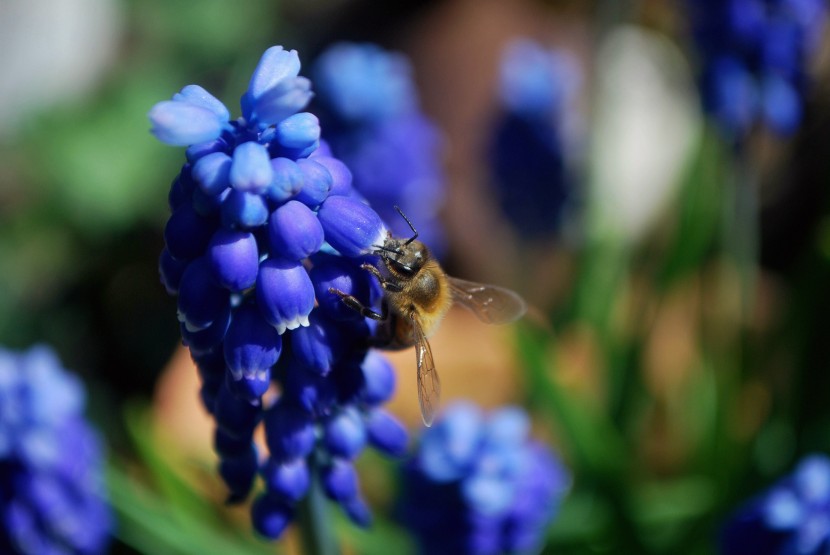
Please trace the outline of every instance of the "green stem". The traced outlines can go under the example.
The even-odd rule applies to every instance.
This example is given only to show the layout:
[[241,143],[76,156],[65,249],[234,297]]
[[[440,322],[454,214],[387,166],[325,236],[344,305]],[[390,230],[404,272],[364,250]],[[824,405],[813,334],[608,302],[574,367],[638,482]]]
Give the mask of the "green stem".
[[333,522],[329,514],[328,502],[319,479],[319,466],[313,454],[310,463],[311,482],[308,493],[299,506],[299,517],[298,521],[304,555],[339,555],[340,552],[334,532]]
[[755,285],[759,252],[759,208],[757,176],[753,171],[753,165],[745,148],[735,147],[736,159],[733,169],[733,184],[727,190],[731,192],[732,198],[726,205],[731,211],[727,218],[725,245],[737,266],[741,281],[740,317],[745,320],[752,311],[752,296]]

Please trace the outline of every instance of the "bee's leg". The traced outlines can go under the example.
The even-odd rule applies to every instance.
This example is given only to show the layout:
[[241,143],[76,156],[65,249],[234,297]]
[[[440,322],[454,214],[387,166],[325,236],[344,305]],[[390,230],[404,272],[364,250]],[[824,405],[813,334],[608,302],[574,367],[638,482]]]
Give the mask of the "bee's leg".
[[360,267],[369,272],[375,276],[383,288],[385,290],[393,292],[401,292],[402,288],[399,284],[388,279],[381,274],[377,267],[367,263],[363,263]]
[[388,317],[388,307],[386,303],[382,303],[382,313],[379,313],[364,305],[355,297],[335,288],[329,288],[329,292],[338,295],[344,303],[345,305],[359,313],[363,316],[379,321],[385,321]]

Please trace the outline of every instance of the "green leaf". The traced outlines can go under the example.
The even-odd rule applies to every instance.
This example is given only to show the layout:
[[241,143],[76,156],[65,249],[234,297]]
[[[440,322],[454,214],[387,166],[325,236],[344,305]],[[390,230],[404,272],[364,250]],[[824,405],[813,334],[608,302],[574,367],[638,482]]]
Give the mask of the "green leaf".
[[550,354],[550,348],[546,346],[542,336],[528,327],[520,327],[517,337],[520,355],[523,361],[531,403],[540,411],[546,414],[557,427],[562,429],[568,449],[578,467],[605,480],[620,475],[626,460],[626,450],[622,438],[610,422],[593,404],[583,402],[571,393],[561,389],[551,378],[555,369],[554,365],[555,355]]
[[723,145],[716,135],[714,130],[710,130],[701,135],[696,154],[687,170],[676,205],[677,209],[676,222],[671,244],[668,249],[657,284],[665,290],[678,280],[699,268],[707,256],[717,244],[723,208],[725,187],[728,187],[723,170],[725,155]]
[[346,518],[341,511],[336,511],[337,515],[336,520],[338,531],[345,539],[345,545],[352,547],[353,551],[362,555],[387,555],[391,553],[398,555],[414,555],[417,551],[414,541],[405,530],[393,523],[375,511],[370,529],[362,529],[357,527]]
[[147,74],[137,70],[85,104],[65,107],[42,117],[25,139],[31,164],[32,181],[42,192],[42,200],[75,227],[92,236],[106,236],[129,228],[142,220],[161,225],[168,210],[165,200],[170,183],[184,159],[182,152],[159,143],[150,133],[146,114],[155,102],[170,95],[166,90],[162,96],[164,67],[146,68]]
[[145,409],[132,405],[125,412],[126,425],[138,451],[139,458],[149,472],[149,481],[159,489],[158,493],[114,465],[109,468],[109,480],[113,505],[121,517],[118,535],[123,541],[147,553],[164,553],[218,555],[233,553],[257,555],[274,552],[272,547],[256,538],[250,526],[242,530],[220,515],[212,500],[207,499],[177,474],[168,458],[152,436],[148,413]]
[[554,522],[548,531],[547,541],[551,546],[574,545],[584,546],[603,537],[611,527],[612,522],[612,511],[607,502],[595,492],[584,491],[574,491],[565,497]]
[[164,497],[157,494],[115,465],[110,464],[107,473],[108,489],[111,503],[119,517],[116,535],[120,540],[142,553],[157,555],[225,555],[229,554],[250,555],[263,555],[276,553],[274,546],[255,541],[252,535],[251,540],[245,540],[228,533],[214,523],[204,521],[197,515],[178,510]]

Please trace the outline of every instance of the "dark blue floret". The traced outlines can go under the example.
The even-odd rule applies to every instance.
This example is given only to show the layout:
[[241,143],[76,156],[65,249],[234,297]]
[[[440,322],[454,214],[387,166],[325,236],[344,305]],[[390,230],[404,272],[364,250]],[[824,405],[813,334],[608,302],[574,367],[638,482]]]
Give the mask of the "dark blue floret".
[[287,399],[283,399],[265,413],[265,423],[266,441],[271,455],[279,460],[285,460],[308,456],[314,447],[316,439],[315,425],[313,415],[302,407]]
[[271,494],[292,502],[297,502],[305,495],[310,485],[311,478],[306,459],[302,458],[291,459],[281,462],[271,457],[262,468],[262,476],[266,487]]
[[314,307],[314,292],[313,285],[307,272],[301,262],[272,258],[263,262],[260,267],[256,288],[257,303],[265,318],[281,334],[286,331],[309,325],[308,317]]
[[267,493],[263,493],[252,503],[252,519],[253,525],[257,532],[266,538],[275,539],[279,538],[289,523],[293,520],[294,512],[293,507],[281,498]]
[[[201,399],[217,423],[214,445],[219,458],[219,473],[229,489],[228,502],[242,502],[256,486],[260,475],[266,491],[252,503],[252,521],[259,534],[277,538],[290,522],[312,479],[328,480],[330,495],[357,524],[369,523],[368,508],[357,492],[356,474],[347,460],[359,456],[369,438],[385,453],[401,454],[406,443],[405,429],[390,415],[372,408],[390,397],[395,384],[377,355],[370,356],[366,380],[362,364],[367,355],[370,326],[328,289],[335,286],[370,303],[378,302],[379,285],[361,266],[388,235],[379,215],[352,189],[352,172],[321,143],[318,117],[301,111],[312,96],[309,80],[301,76],[298,53],[274,46],[265,52],[241,101],[243,118],[230,121],[228,109],[199,86],[187,86],[170,101],[159,103],[150,113],[154,134],[167,143],[187,146],[187,162],[171,187],[169,202],[172,214],[165,230],[166,247],[158,263],[162,280],[169,293],[177,295],[183,343],[188,346],[202,378]],[[266,445],[255,448],[255,429],[263,424]]]
[[208,256],[215,281],[225,288],[233,292],[240,292],[252,287],[255,283],[258,271],[259,261],[258,247],[253,233],[246,231],[222,228],[216,231],[210,241],[208,247]]
[[408,440],[408,435],[405,428],[389,413],[381,409],[375,409],[369,412],[366,424],[366,428],[369,442],[377,449],[391,456],[403,456],[406,452]]
[[370,352],[363,361],[362,366],[362,373],[364,378],[364,382],[362,390],[362,398],[364,402],[370,405],[379,405],[389,400],[394,392],[396,383],[396,375],[394,370],[388,360],[381,355],[375,352]]
[[329,453],[335,456],[351,459],[361,452],[367,443],[367,431],[361,415],[355,407],[346,407],[328,418],[323,428],[325,434],[324,443]]
[[339,339],[336,326],[326,320],[324,316],[319,316],[319,311],[316,311],[310,316],[310,326],[298,328],[292,335],[292,353],[297,363],[305,369],[324,376],[330,373],[336,361],[336,355],[347,346],[335,344]]
[[269,222],[269,244],[277,255],[290,260],[302,260],[319,251],[324,241],[324,234],[323,229],[314,212],[304,204],[295,200],[291,200],[278,208],[271,215]]
[[230,293],[214,281],[213,274],[210,264],[206,257],[202,256],[188,265],[182,276],[180,283],[178,301],[178,318],[188,331],[199,331],[207,328],[217,321],[222,321],[230,305]]
[[358,479],[356,471],[352,463],[347,460],[340,458],[333,458],[326,466],[321,469],[321,480],[325,491],[329,497],[339,502],[346,502],[354,498],[358,495]]

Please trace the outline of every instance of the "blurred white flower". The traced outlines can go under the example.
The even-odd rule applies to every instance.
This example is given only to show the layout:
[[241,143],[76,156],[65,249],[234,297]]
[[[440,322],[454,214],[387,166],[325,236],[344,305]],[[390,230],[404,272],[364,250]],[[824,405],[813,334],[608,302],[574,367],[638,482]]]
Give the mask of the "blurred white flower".
[[683,170],[688,162],[702,130],[699,102],[690,69],[683,55],[673,43],[657,33],[628,26],[610,32],[600,47],[596,69],[597,87],[592,148],[592,197],[596,231],[612,234],[627,242],[634,242],[641,238],[665,207],[680,184]]
[[91,89],[115,58],[122,27],[122,7],[119,0],[0,0],[0,71],[0,138],[9,138],[25,117],[37,109],[75,98]]

